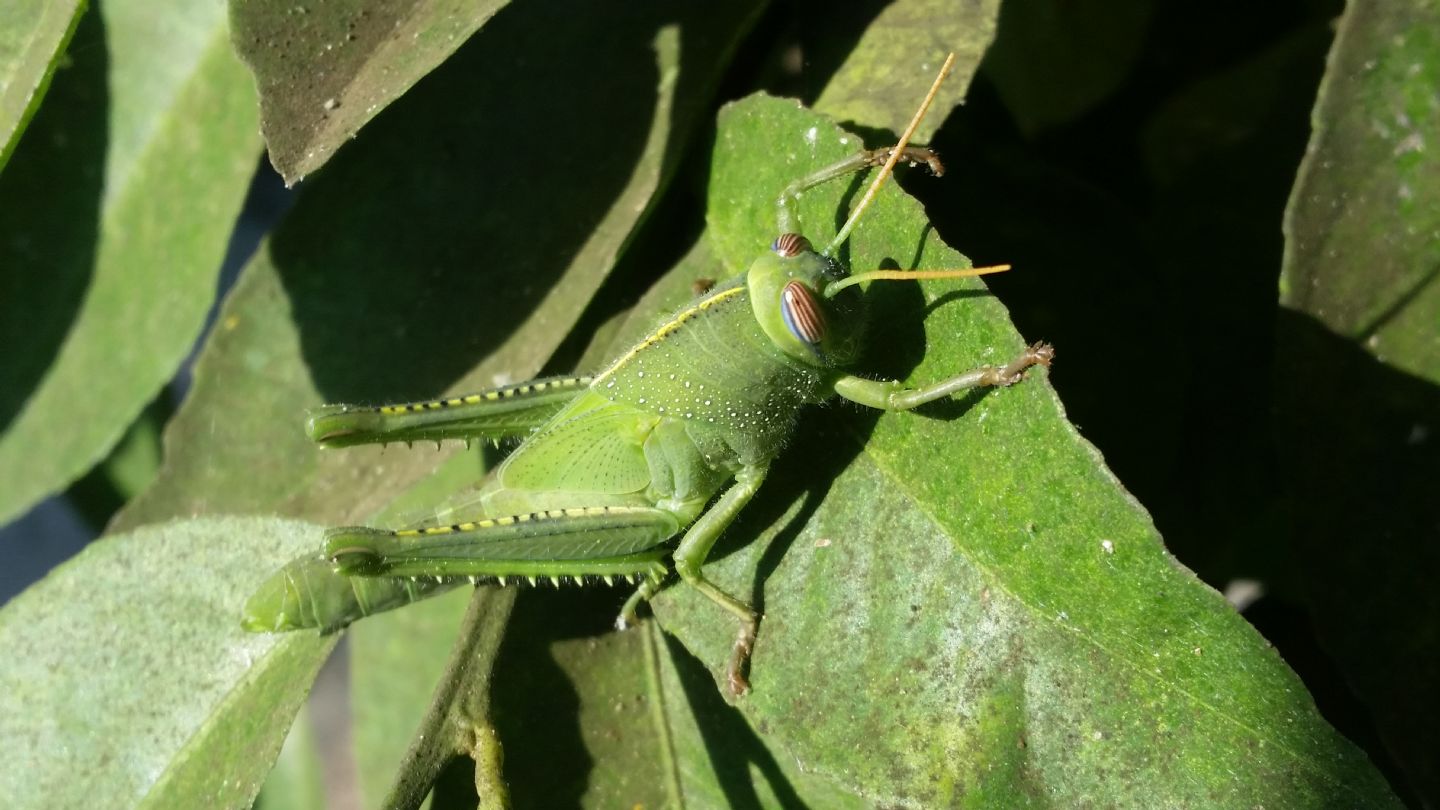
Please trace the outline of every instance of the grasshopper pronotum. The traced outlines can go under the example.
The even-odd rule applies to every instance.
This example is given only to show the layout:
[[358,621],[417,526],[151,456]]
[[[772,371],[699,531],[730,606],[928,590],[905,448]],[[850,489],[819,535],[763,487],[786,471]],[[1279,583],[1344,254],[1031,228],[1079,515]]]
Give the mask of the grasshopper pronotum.
[[[680,578],[734,616],[740,626],[726,669],[727,687],[736,696],[749,690],[746,669],[759,618],[749,605],[708,581],[702,567],[715,542],[759,488],[804,406],[837,396],[877,409],[905,410],[970,388],[1013,384],[1031,365],[1050,363],[1054,350],[1037,342],[1004,367],[981,367],[919,389],[848,374],[860,347],[866,301],[858,285],[874,281],[964,277],[1002,271],[1009,266],[923,271],[878,270],[851,275],[834,258],[899,160],[939,164],[933,152],[907,145],[954,59],[950,58],[897,146],[858,154],[792,182],[777,199],[778,237],[743,275],[710,287],[595,376],[542,379],[456,398],[381,407],[330,405],[311,412],[306,430],[323,447],[420,440],[525,438],[473,495],[474,513],[461,523],[394,530],[346,526],[326,532],[323,556],[297,559],[272,576],[248,602],[243,623],[250,630],[336,629],[368,614],[393,608],[465,581],[627,579],[641,583],[618,617],[621,628],[633,621],[636,608],[660,589],[671,559]],[[834,239],[818,252],[797,230],[793,202],[810,188],[883,163],[881,170]]]

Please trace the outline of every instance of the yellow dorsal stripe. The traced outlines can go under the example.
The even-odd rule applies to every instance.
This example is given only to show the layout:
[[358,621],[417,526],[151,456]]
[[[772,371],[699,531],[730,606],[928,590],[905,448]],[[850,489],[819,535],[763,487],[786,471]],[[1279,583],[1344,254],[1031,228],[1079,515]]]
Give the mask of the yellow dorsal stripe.
[[479,394],[413,403],[382,406],[372,409],[386,415],[401,415],[477,403],[484,401],[493,401],[556,389],[589,386],[591,378],[582,376],[518,384],[490,390]]
[[405,529],[392,531],[391,535],[397,537],[418,537],[467,532],[524,522],[550,520],[565,518],[602,516],[650,515],[658,511],[652,507],[603,506],[601,507],[580,507],[546,510],[532,513],[498,517],[448,525],[435,526],[416,529]]
[[666,323],[661,326],[594,378],[595,385],[602,382],[641,351],[659,342],[682,325],[687,320],[720,302],[748,291],[748,287],[743,283],[732,288],[727,289],[702,300],[695,305],[679,313]]

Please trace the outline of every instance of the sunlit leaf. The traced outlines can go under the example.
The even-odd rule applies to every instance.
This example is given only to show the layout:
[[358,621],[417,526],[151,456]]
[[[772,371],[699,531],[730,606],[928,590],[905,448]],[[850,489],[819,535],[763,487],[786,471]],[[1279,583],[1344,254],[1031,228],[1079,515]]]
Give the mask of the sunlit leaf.
[[93,545],[0,610],[0,644],[7,653],[0,667],[0,734],[8,763],[0,771],[0,788],[9,807],[104,806],[247,807],[260,786],[319,665],[334,641],[309,634],[273,636],[244,633],[237,618],[245,598],[276,566],[310,545],[316,526],[272,519],[219,518],[177,522],[110,537]]
[[4,169],[8,158],[44,96],[53,72],[61,60],[64,50],[85,7],[83,0],[52,2],[45,0],[15,0],[0,8],[0,172]]
[[212,302],[217,273],[258,154],[252,84],[230,49],[223,9],[209,3],[118,1],[84,17],[70,49],[74,64],[57,76],[48,99],[0,181],[0,344],[6,347],[0,385],[0,524],[72,481],[105,456],[190,351]]

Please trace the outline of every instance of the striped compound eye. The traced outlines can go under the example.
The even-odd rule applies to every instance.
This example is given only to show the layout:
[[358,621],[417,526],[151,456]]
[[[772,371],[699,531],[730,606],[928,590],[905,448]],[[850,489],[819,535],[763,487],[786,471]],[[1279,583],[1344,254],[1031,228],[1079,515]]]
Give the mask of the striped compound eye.
[[814,295],[804,284],[798,281],[792,281],[782,289],[781,302],[781,311],[783,320],[788,329],[803,342],[813,347],[818,346],[824,339],[826,332],[826,325],[824,313]]
[[787,258],[793,257],[803,252],[812,251],[811,243],[803,235],[792,233],[785,233],[775,239],[771,246],[772,251],[781,256]]

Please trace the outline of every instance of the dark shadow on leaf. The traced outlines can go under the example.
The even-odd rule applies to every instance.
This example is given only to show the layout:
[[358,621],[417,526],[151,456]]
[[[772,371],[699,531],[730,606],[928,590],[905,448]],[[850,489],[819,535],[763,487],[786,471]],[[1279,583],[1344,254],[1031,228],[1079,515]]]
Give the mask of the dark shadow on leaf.
[[[672,21],[680,24],[681,67],[674,91],[675,101],[671,116],[670,131],[661,162],[662,185],[656,202],[646,215],[612,271],[546,369],[562,374],[577,370],[575,364],[598,328],[638,301],[648,289],[681,260],[703,233],[706,177],[714,144],[715,94],[722,81],[711,64],[701,60],[715,59],[713,38],[717,29],[753,24],[760,11],[747,9],[744,3],[713,7],[696,5],[684,9],[685,17]],[[714,278],[725,279],[729,274],[717,266]]]
[[[124,492],[115,477],[114,463],[116,454],[112,451],[109,458],[92,468],[69,488],[67,496],[71,504],[97,534],[103,532],[107,523],[134,493]],[[158,439],[164,426],[173,416],[174,410],[169,391],[163,390],[145,408],[128,429],[126,437],[121,439],[121,445],[134,440],[137,433],[154,437],[158,457]]]
[[0,178],[0,296],[0,345],[6,346],[4,363],[0,365],[0,432],[10,426],[58,356],[85,299],[94,270],[101,212],[100,208],[109,142],[109,57],[103,15],[93,12],[84,14],[66,52],[71,64],[57,70],[52,86]]
[[922,417],[944,421],[952,421],[963,416],[994,390],[993,388],[977,388],[965,392],[957,397],[948,398],[924,404],[914,409],[911,413]]
[[617,612],[613,590],[568,588],[558,591],[535,589],[520,593],[499,654],[492,687],[493,723],[505,747],[504,771],[507,782],[513,786],[512,799],[516,808],[580,807],[594,763],[585,746],[580,727],[580,697],[568,674],[557,663],[551,651],[553,642],[607,631]]
[[[1359,698],[1368,706],[1370,717],[1355,717],[1322,702],[1326,716],[1346,733],[1364,740],[1369,718],[1405,773],[1402,779],[1383,758],[1377,762],[1398,789],[1408,783],[1422,797],[1440,796],[1440,741],[1435,732],[1440,706],[1433,684],[1440,680],[1440,644],[1434,630],[1440,623],[1440,594],[1433,582],[1440,565],[1440,499],[1435,496],[1440,477],[1440,386],[1381,362],[1347,338],[1335,334],[1309,316],[1282,309],[1279,321],[1275,420],[1282,478],[1288,494],[1293,563],[1301,572],[1316,634]],[[1305,677],[1319,701],[1330,691],[1309,671]]]
[[662,633],[667,652],[674,665],[690,709],[694,716],[719,785],[724,792],[728,807],[743,810],[762,807],[750,773],[751,765],[760,772],[782,808],[799,809],[806,806],[779,767],[773,755],[736,708],[725,703],[709,671],[672,636]]
[[951,303],[976,298],[992,297],[991,293],[985,290],[955,290],[943,294],[924,307],[923,314],[927,318],[941,308]]
[[934,225],[927,221],[921,231],[921,234],[909,263],[906,269],[938,269],[936,268],[924,268],[920,266],[921,259],[927,246],[935,233]]
[[[445,389],[506,340],[530,316],[601,221],[639,162],[653,115],[657,74],[653,40],[666,20],[651,8],[630,8],[615,15],[604,38],[546,23],[565,9],[505,7],[444,64],[374,120],[311,181],[270,246],[301,329],[302,350],[320,391],[330,400],[367,401],[429,397]],[[603,69],[580,81],[571,69],[578,48]],[[476,76],[508,76],[505,81],[476,82]],[[416,148],[430,152],[428,160],[416,160]]]
[[1425,272],[1391,302],[1389,306],[1358,332],[1358,339],[1361,343],[1369,339],[1390,323],[1399,315],[1415,304],[1418,298],[1440,278],[1440,265],[1435,265]]
[[808,1],[802,2],[770,3],[751,37],[744,43],[722,88],[722,99],[736,99],[758,88],[772,95],[799,98],[807,107],[812,105],[852,53],[856,44],[891,0],[865,0],[845,5],[843,13],[836,13],[834,6]]
[[[765,586],[801,532],[829,493],[834,481],[859,454],[864,441],[853,441],[847,430],[842,441],[836,441],[840,428],[835,423],[840,414],[832,410],[828,412],[812,412],[816,424],[801,427],[795,440],[773,464],[765,486],[737,523],[735,531],[727,533],[727,548],[718,550],[717,557],[722,556],[751,541],[761,528],[776,523],[797,499],[802,499],[799,510],[767,544],[757,565],[750,602],[762,616],[766,609]],[[864,412],[847,415],[846,423],[858,436],[868,437],[878,418],[878,412]],[[759,633],[765,632],[762,619]]]

